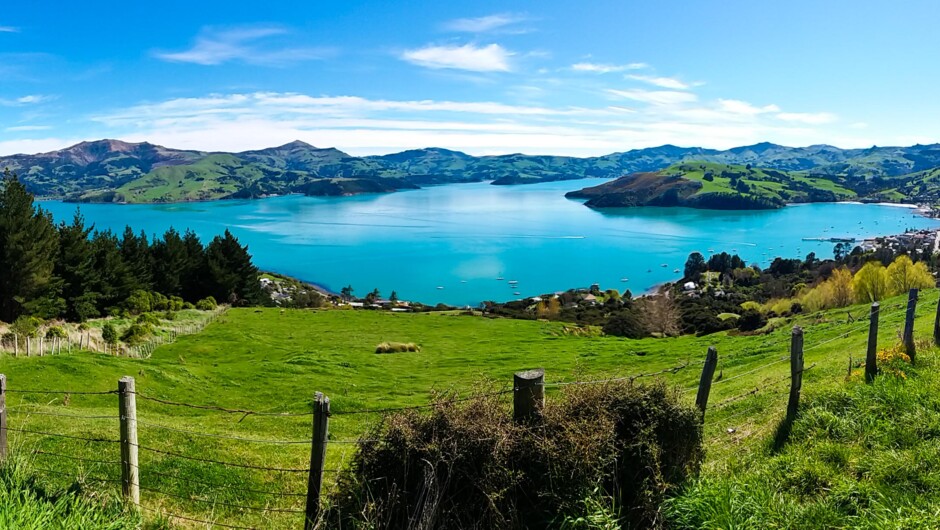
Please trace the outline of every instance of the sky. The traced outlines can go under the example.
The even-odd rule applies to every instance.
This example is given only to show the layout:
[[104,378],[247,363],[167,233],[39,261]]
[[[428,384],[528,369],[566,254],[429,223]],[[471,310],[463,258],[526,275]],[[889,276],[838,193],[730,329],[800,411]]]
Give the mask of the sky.
[[271,147],[298,139],[320,147],[335,147],[355,155],[380,154],[433,146],[480,154],[524,153],[588,156],[668,144],[722,149],[768,141],[796,147],[823,143],[845,148],[939,142],[940,138],[940,71],[938,67],[940,2],[921,0],[888,3],[863,0],[760,2],[749,0],[474,1],[214,1],[112,2],[85,0],[78,2],[6,2],[0,13],[0,155],[51,151],[85,140],[111,138],[198,150],[235,151]]

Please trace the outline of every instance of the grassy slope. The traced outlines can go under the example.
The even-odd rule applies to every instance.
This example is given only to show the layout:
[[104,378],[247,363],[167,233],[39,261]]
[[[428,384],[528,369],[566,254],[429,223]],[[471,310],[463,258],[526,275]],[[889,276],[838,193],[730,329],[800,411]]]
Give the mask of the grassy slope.
[[256,165],[244,165],[236,156],[224,154],[213,154],[189,165],[161,167],[118,188],[117,192],[123,196],[126,202],[163,202],[218,199],[224,197],[261,178],[263,174]]
[[[85,353],[59,357],[0,359],[0,371],[8,376],[11,427],[116,439],[117,421],[106,418],[75,421],[60,417],[30,414],[29,410],[114,417],[117,405],[115,396],[16,394],[15,389],[112,390],[121,375],[134,375],[141,394],[180,401],[263,411],[308,412],[313,391],[323,391],[332,398],[331,437],[335,440],[355,439],[378,417],[371,415],[342,416],[343,411],[424,404],[435,389],[466,392],[483,388],[505,388],[514,370],[544,365],[549,382],[659,371],[692,360],[691,366],[666,377],[692,400],[706,346],[719,347],[721,380],[713,386],[712,405],[767,383],[778,383],[769,389],[710,411],[706,425],[709,448],[705,477],[721,477],[735,457],[760,444],[775,426],[785,402],[787,363],[765,364],[785,358],[790,333],[784,329],[756,337],[713,336],[633,341],[609,337],[577,337],[563,334],[563,324],[489,319],[451,315],[339,311],[233,310],[202,333],[158,349],[150,360],[135,360]],[[302,496],[276,500],[248,489],[292,493],[304,492],[305,476],[301,473],[272,473],[206,464],[143,451],[140,458],[144,505],[194,517],[276,528],[295,527],[299,514],[264,515],[211,504],[215,501],[302,510]],[[307,444],[275,445],[203,437],[158,429],[155,425],[261,439],[307,440],[310,432],[309,417],[264,417],[177,408],[143,400],[138,402],[141,445],[206,458],[286,468],[306,468],[309,451]],[[806,374],[804,390],[808,397],[842,387],[850,353],[859,359],[865,347],[865,322],[846,323],[845,309],[831,314],[802,317],[798,322],[806,327],[806,363],[818,365]],[[14,446],[117,461],[117,445],[66,440],[12,433]],[[96,465],[39,454],[36,461],[69,477],[84,472],[107,478],[119,477],[116,465]],[[903,316],[898,298],[884,303],[881,344],[891,344]],[[937,291],[924,294],[918,311],[917,334],[923,338],[930,332]],[[372,353],[376,344],[383,341],[418,342],[422,352],[385,355]],[[333,443],[330,447],[327,467],[335,470],[354,449],[354,445]],[[229,489],[210,488],[195,481],[226,485]],[[71,478],[52,479],[52,486],[64,486]],[[860,317],[865,308],[856,306],[851,313]],[[179,475],[180,481],[160,474]]]
[[[751,187],[751,195],[789,202],[806,195],[794,186],[806,185],[819,189],[833,192],[840,201],[857,197],[855,192],[827,179],[807,176],[804,172],[793,172],[769,170],[758,168],[747,169],[744,165],[730,165],[707,162],[687,162],[674,165],[662,171],[664,175],[680,175],[690,180],[701,182],[703,186],[696,195],[719,192],[739,194],[730,184],[730,178],[720,176],[724,170],[748,175],[741,179]],[[791,195],[787,201],[780,196],[779,191],[786,191]],[[704,175],[709,172],[715,178],[711,181],[704,180]]]

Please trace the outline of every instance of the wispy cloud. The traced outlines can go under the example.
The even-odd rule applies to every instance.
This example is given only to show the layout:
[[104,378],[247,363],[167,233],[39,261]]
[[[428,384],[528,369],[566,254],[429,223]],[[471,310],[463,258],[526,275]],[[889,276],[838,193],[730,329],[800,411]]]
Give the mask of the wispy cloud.
[[519,14],[509,13],[501,13],[491,15],[473,18],[462,18],[451,20],[443,24],[443,29],[448,31],[474,33],[500,32],[521,33],[528,32],[528,28],[508,28],[511,26],[530,20],[527,16]]
[[322,47],[278,47],[268,42],[272,38],[290,33],[286,28],[275,26],[248,26],[228,29],[204,28],[196,38],[192,47],[187,50],[176,52],[154,51],[153,55],[163,61],[189,63],[204,65],[218,65],[233,61],[239,61],[249,64],[267,66],[282,66],[306,60],[321,59],[335,54],[335,49]]
[[675,78],[667,77],[630,74],[626,76],[626,78],[642,82],[662,88],[678,90],[689,90],[693,85],[684,82]]
[[635,89],[625,90],[607,89],[606,92],[611,95],[653,105],[666,106],[693,102],[697,100],[697,96],[691,93],[682,91],[652,90],[647,90]]
[[750,116],[781,111],[777,105],[771,104],[763,106],[756,106],[750,103],[744,101],[731,99],[718,99],[718,105],[721,110],[732,114],[751,115]]
[[498,44],[492,44],[485,46],[479,46],[472,44],[466,44],[462,46],[434,45],[405,51],[400,58],[404,60],[425,67],[435,69],[455,69],[479,72],[507,72],[512,70],[511,57],[515,54],[507,50]]
[[21,126],[14,126],[8,127],[3,130],[6,132],[23,132],[40,131],[49,130],[53,128],[51,126],[39,125],[23,125]]
[[0,33],[17,33],[20,31],[19,28],[11,26],[0,26]]
[[623,64],[611,64],[584,62],[572,64],[571,69],[575,71],[590,72],[602,74],[632,70],[641,70],[649,67],[647,63],[638,62]]
[[37,94],[33,94],[11,99],[6,99],[0,98],[0,105],[11,107],[24,106],[42,103],[54,99],[54,96]]

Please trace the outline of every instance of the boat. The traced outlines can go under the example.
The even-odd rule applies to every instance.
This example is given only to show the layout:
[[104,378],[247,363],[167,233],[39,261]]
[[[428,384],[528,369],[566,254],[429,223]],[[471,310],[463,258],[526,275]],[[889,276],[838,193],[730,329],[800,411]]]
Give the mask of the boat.
[[445,288],[442,286],[437,286],[436,288],[439,290],[443,290]]
[[668,264],[664,264],[666,263],[662,264],[661,263],[661,267],[668,267]]
[[628,278],[624,277],[619,280],[622,282],[628,282],[629,280]]
[[516,296],[518,296],[522,293],[518,292],[514,292],[513,294]]
[[499,281],[503,281],[504,279],[504,278],[500,276],[501,277],[497,277],[496,280]]
[[672,272],[677,273],[681,272],[679,271],[681,270],[677,268]]
[[508,283],[511,284],[517,284],[520,283],[516,280],[509,280]]

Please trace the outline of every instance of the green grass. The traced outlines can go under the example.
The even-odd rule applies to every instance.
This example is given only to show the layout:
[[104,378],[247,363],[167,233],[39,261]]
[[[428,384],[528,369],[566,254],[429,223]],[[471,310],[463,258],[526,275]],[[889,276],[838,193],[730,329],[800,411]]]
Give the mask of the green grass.
[[[200,334],[181,337],[176,343],[158,348],[149,360],[130,359],[87,353],[37,358],[0,358],[0,372],[8,376],[9,427],[95,438],[117,439],[117,398],[113,395],[20,394],[17,389],[104,391],[115,389],[120,376],[133,375],[140,394],[176,401],[266,412],[309,412],[314,392],[324,391],[332,400],[331,441],[355,440],[380,418],[376,415],[345,415],[351,411],[426,404],[438,392],[468,392],[508,388],[514,370],[544,366],[548,382],[583,380],[653,372],[688,363],[687,368],[662,376],[692,400],[707,346],[716,345],[721,359],[706,421],[708,457],[703,477],[722,477],[741,454],[760,449],[775,428],[785,403],[789,324],[766,335],[735,336],[725,333],[704,337],[632,340],[609,337],[581,337],[564,334],[564,324],[438,314],[399,314],[365,311],[283,311],[275,309],[233,309]],[[307,477],[302,473],[268,472],[209,464],[142,450],[140,459],[143,506],[189,517],[268,528],[296,528],[300,514],[263,514],[212,503],[221,503],[303,510],[303,497],[277,498],[257,491],[303,494]],[[300,469],[308,466],[311,425],[309,416],[270,417],[175,407],[138,399],[139,441],[142,446],[208,459],[261,466]],[[846,309],[801,317],[792,322],[805,327],[806,364],[816,366],[805,374],[804,391],[808,398],[842,388],[850,356],[862,358],[866,341],[867,322],[847,322]],[[60,439],[11,431],[14,448],[25,451],[38,450],[109,461],[120,459],[117,444]],[[61,476],[41,479],[52,488],[63,488],[84,472],[112,480],[119,477],[118,466],[83,462],[36,454],[37,464],[61,472]],[[881,345],[891,345],[903,316],[898,298],[883,303]],[[917,337],[929,337],[938,292],[924,292],[918,310]],[[303,443],[280,445],[214,438],[161,429],[156,426],[256,439],[297,441]],[[353,444],[331,443],[328,452],[327,469],[340,468],[356,448]],[[375,355],[377,343],[416,342],[422,351]],[[45,415],[38,412],[108,417],[81,420]],[[769,388],[733,401],[725,401],[757,388]],[[860,306],[848,310],[857,317],[866,310]]]
[[[806,176],[803,172],[779,171],[757,168],[748,168],[743,165],[731,165],[709,162],[685,162],[669,167],[661,172],[665,175],[680,175],[687,179],[700,182],[703,187],[694,195],[702,195],[710,193],[740,193],[730,185],[731,179],[720,175],[725,171],[730,171],[747,176],[741,178],[750,188],[748,195],[787,202],[794,202],[805,199],[807,187],[833,192],[838,200],[848,200],[858,196],[855,192],[831,180],[823,178]],[[706,173],[712,173],[712,180],[705,180]],[[787,199],[780,194],[786,191]]]

